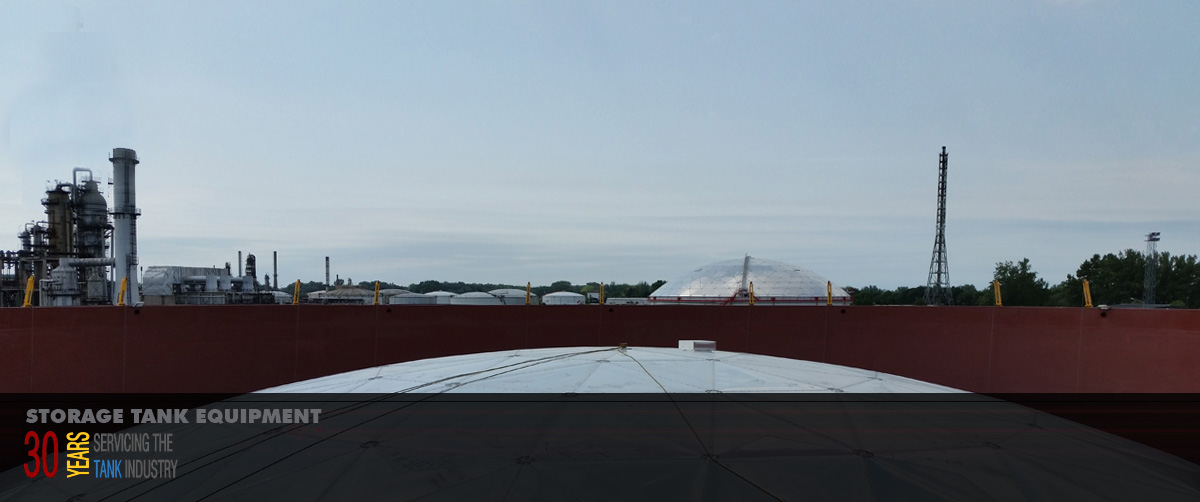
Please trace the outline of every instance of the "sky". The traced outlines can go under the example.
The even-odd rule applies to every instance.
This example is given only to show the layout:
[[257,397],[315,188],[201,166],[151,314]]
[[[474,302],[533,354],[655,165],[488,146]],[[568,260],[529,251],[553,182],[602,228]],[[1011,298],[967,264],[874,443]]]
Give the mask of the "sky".
[[406,284],[429,280],[524,284],[665,281],[708,263],[750,255],[806,267],[843,286],[921,286],[927,281],[935,236],[938,156],[944,145],[949,155],[946,237],[951,284],[987,285],[998,262],[1028,259],[1038,275],[1055,285],[1093,255],[1145,248],[1145,233],[1162,232],[1159,251],[1200,255],[1200,29],[1200,2],[1073,0],[859,2],[625,1],[593,2],[20,1],[0,0],[0,249],[17,249],[24,224],[46,218],[40,202],[50,181],[71,179],[73,167],[89,167],[99,180],[111,178],[110,152],[117,147],[137,150],[138,247],[141,265],[237,266],[237,251],[256,254],[261,271],[278,251],[280,281],[323,281],[326,255],[336,277]]

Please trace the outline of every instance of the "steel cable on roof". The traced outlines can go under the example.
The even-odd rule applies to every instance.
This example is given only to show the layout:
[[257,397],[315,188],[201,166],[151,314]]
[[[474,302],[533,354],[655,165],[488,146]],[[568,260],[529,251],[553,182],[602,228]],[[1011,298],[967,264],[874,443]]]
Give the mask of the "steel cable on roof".
[[661,389],[695,438],[698,445],[702,448],[705,453],[705,458],[721,467],[731,474],[776,500],[785,500],[770,491],[745,477],[720,461],[718,456],[713,454],[707,447],[693,426],[672,396],[660,382],[646,369],[644,365],[634,357],[630,355],[624,350],[619,349],[619,353],[633,360],[652,381]]
[[[616,350],[616,348],[606,348],[565,354],[560,354],[462,374],[454,375],[431,382],[386,394],[377,398],[334,410],[330,415],[335,416],[379,402],[385,398],[412,391],[442,382],[466,376],[475,375],[503,368],[509,369],[475,381],[481,380],[536,365],[580,355]],[[448,391],[448,389],[439,392],[433,393],[421,399],[409,402],[402,406],[389,410],[382,414],[369,418],[326,437],[321,438],[231,482],[220,487],[201,498],[206,499],[252,476],[318,444],[417,403],[424,401]],[[245,450],[244,448],[200,467],[204,467]],[[251,447],[276,437],[286,431],[282,431],[250,446]],[[286,432],[307,426],[307,423],[287,430]],[[184,474],[199,471],[197,469]]]
[[[356,402],[323,414],[334,417],[380,402],[397,394],[408,393],[427,386],[453,379],[474,375],[505,368],[512,368],[496,374],[502,374],[531,366],[575,356],[614,350],[617,348],[605,348],[565,354],[559,354],[466,373],[454,375],[424,384],[384,394],[369,400]],[[273,434],[262,433],[254,435],[200,456],[192,460],[183,462],[184,466],[197,463],[208,457],[233,448],[237,449],[188,471],[181,473],[170,482],[200,471],[211,465],[290,432],[307,426],[310,424],[293,424],[289,427],[278,427]],[[448,389],[430,395],[423,399],[410,402],[401,407],[351,426],[328,437],[319,440],[274,461],[251,473],[221,487],[202,498],[208,498],[225,489],[308,448],[396,411],[446,392]],[[147,478],[98,499],[107,500],[117,495],[154,480],[153,478]],[[130,498],[138,498],[170,483],[166,481]]]

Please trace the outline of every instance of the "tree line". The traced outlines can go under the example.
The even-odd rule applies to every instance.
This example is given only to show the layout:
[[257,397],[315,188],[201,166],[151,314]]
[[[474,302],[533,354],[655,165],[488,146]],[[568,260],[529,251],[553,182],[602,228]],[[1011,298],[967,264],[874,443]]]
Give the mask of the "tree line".
[[[1007,261],[996,264],[994,277],[1000,284],[1003,306],[1084,306],[1083,279],[1088,280],[1093,305],[1142,304],[1145,280],[1146,256],[1137,250],[1129,249],[1115,254],[1095,255],[1082,263],[1074,274],[1068,274],[1066,279],[1054,285],[1039,277],[1026,258],[1018,262]],[[1157,255],[1155,304],[1164,304],[1174,308],[1200,308],[1200,266],[1196,255],[1174,256],[1161,251]],[[887,290],[873,285],[861,288],[847,288],[853,296],[855,305],[924,305],[925,286]],[[993,287],[990,283],[981,290],[970,284],[950,288],[954,305],[992,305],[994,301]]]

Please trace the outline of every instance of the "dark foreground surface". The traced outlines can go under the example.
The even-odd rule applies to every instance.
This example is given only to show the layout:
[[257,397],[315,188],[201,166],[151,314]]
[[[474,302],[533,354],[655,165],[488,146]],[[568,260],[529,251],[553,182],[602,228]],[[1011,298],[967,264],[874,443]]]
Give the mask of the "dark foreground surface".
[[[1196,500],[1200,495],[1200,466],[1139,443],[990,396],[963,394],[882,395],[870,394],[675,394],[615,395],[597,394],[199,395],[4,395],[2,442],[9,469],[0,473],[0,500],[281,500],[414,499],[609,500],[627,498],[739,500],[815,499],[1080,500]],[[1173,439],[1195,455],[1197,396],[1028,395],[1008,397],[1065,415],[1091,416],[1115,430]],[[30,409],[123,410],[124,424],[25,423]],[[40,439],[53,432],[60,442],[56,475],[47,478],[44,465],[30,478],[25,471],[34,467],[24,440],[30,430]],[[135,409],[180,410],[160,415],[170,423],[132,424]],[[90,443],[67,446],[66,435],[89,430]],[[1153,421],[1155,417],[1179,417],[1179,423]],[[68,478],[70,460],[79,474]],[[79,467],[83,447],[88,467]]]

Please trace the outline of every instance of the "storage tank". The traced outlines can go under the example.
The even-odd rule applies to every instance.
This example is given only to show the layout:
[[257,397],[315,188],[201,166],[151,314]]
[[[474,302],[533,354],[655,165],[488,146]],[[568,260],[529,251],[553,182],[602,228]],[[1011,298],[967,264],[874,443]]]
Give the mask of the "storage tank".
[[504,305],[503,301],[499,298],[487,292],[469,292],[452,297],[450,300],[450,305]]
[[831,295],[833,305],[849,305],[852,299],[846,291],[810,270],[781,262],[747,256],[743,258],[710,263],[669,281],[650,294],[649,304],[706,305],[748,305],[749,293],[753,289],[755,305],[826,305]]
[[[488,293],[499,298],[506,305],[525,305],[526,301],[527,291],[520,289],[505,288],[489,291]],[[529,303],[532,305],[540,304],[538,295],[529,293]]]
[[560,291],[544,295],[541,302],[546,305],[576,305],[585,303],[585,296],[581,294],[572,292]]
[[395,305],[433,305],[437,303],[438,297],[406,291],[406,292],[394,294],[388,297],[388,303]]
[[455,293],[444,291],[433,291],[435,292],[425,293],[428,296],[434,297],[436,301],[435,302],[436,304],[445,305],[451,304],[451,299],[458,295]]
[[79,305],[78,277],[77,270],[64,260],[61,264],[50,272],[50,279],[43,281],[43,291],[47,292],[50,298],[50,306],[68,306]]

